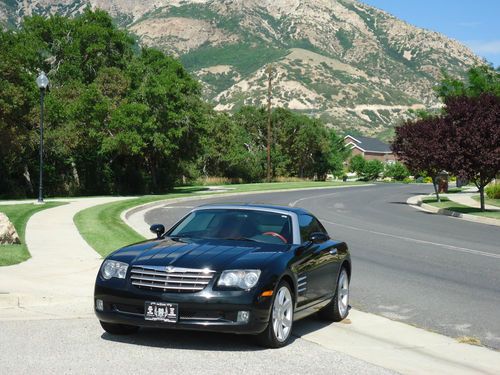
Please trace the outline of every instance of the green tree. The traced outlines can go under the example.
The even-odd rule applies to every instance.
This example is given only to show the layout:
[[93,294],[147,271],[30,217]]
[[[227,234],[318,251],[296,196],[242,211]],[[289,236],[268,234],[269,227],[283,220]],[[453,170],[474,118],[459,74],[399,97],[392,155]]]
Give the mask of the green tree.
[[410,176],[410,172],[409,171],[404,164],[403,164],[399,162],[394,162],[396,163],[389,163],[385,165],[384,174],[385,177],[390,177],[398,181],[401,181]]
[[37,16],[26,18],[18,32],[0,31],[0,157],[0,194],[32,195],[38,174],[38,151],[39,93],[34,81],[39,69],[47,72],[51,83],[46,97],[45,148],[45,189],[50,194],[89,194],[157,192],[167,189],[188,172],[200,153],[200,138],[204,136],[207,107],[201,100],[201,89],[199,83],[191,77],[178,61],[152,49],[137,50],[132,38],[114,25],[110,16],[106,12],[87,9],[81,16],[72,19],[58,16],[47,18]]
[[468,72],[465,80],[461,80],[451,76],[447,73],[443,73],[444,77],[440,83],[435,89],[438,96],[440,98],[444,101],[448,98],[457,96],[476,97],[484,93],[489,93],[500,97],[500,73],[499,68],[495,69],[493,67],[486,65],[472,67]]
[[365,164],[362,171],[362,179],[368,181],[372,180],[376,180],[381,175],[384,170],[384,165],[381,161],[377,160],[368,160]]
[[363,173],[366,163],[366,161],[362,155],[356,155],[351,158],[351,159],[349,163],[349,169],[350,171],[356,173],[360,177]]

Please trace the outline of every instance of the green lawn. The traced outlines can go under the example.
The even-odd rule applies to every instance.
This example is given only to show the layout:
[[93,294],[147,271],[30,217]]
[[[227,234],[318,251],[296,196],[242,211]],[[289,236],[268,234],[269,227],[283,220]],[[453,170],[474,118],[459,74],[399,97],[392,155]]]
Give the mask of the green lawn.
[[27,204],[0,205],[0,211],[7,215],[14,226],[21,240],[21,244],[9,245],[0,245],[0,266],[4,266],[16,264],[24,261],[30,258],[30,254],[25,243],[25,233],[26,225],[30,217],[35,213],[39,211],[55,207],[66,203],[56,202],[50,202],[43,205]]
[[478,216],[482,216],[496,219],[500,219],[500,211],[487,211],[483,212],[478,208],[471,207],[459,204],[452,201],[447,198],[442,197],[440,203],[437,202],[436,198],[428,198],[423,200],[423,202],[439,208],[443,208],[452,211],[465,214],[469,214]]
[[[485,204],[487,204],[500,207],[500,199],[491,199],[486,197],[486,193],[485,195]],[[480,197],[478,194],[477,196],[473,196],[472,198],[479,202],[480,202]]]
[[[105,204],[89,208],[79,212],[74,218],[74,222],[83,238],[102,256],[106,256],[113,251],[126,245],[144,240],[142,236],[137,233],[121,220],[120,214],[127,209],[143,204],[171,198],[176,198],[199,195],[201,191],[206,190],[206,187],[199,186],[197,187],[182,187],[174,189],[174,192],[164,195],[145,196],[133,199]],[[268,191],[284,189],[312,188],[341,186],[359,185],[362,183],[354,182],[287,182],[283,183],[240,184],[223,186],[232,189],[230,192],[241,192]]]
[[448,189],[447,195],[448,194],[452,194],[461,193],[463,190],[463,188],[452,188]]

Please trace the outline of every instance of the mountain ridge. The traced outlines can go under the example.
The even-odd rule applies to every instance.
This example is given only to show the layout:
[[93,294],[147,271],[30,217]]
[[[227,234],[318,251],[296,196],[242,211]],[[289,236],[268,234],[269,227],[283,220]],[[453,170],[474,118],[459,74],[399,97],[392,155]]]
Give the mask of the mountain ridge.
[[255,0],[251,2],[240,0],[148,0],[138,3],[131,0],[63,0],[58,2],[50,0],[7,1],[0,9],[0,17],[6,25],[17,26],[23,16],[34,14],[48,15],[56,13],[71,16],[79,14],[88,5],[101,8],[109,12],[119,24],[135,35],[141,44],[155,47],[179,57],[185,65],[203,84],[205,97],[219,110],[233,110],[245,104],[265,104],[267,91],[266,65],[272,63],[274,68],[273,105],[283,106],[321,118],[328,124],[344,132],[356,131],[385,138],[390,136],[392,127],[408,115],[408,109],[436,108],[440,105],[431,88],[439,80],[442,69],[454,75],[463,76],[467,69],[482,61],[469,50],[458,42],[434,31],[420,29],[387,13],[355,0]]

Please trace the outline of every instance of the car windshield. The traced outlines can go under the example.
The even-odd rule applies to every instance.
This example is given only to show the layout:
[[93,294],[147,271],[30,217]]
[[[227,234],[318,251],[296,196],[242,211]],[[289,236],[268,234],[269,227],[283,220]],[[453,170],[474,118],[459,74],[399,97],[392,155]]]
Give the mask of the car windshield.
[[292,228],[291,219],[289,215],[265,211],[237,209],[203,209],[192,212],[173,228],[168,234],[169,237],[179,237],[200,238],[258,242],[274,244],[288,244],[292,243]]

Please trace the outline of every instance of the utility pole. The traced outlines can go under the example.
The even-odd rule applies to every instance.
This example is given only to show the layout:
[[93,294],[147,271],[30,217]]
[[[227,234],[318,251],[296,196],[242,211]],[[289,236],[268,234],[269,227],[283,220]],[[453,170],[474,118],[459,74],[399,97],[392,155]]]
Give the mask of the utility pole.
[[271,146],[272,136],[271,123],[272,115],[271,110],[272,88],[272,82],[273,64],[268,64],[266,71],[268,75],[268,118],[267,141],[267,181],[271,183]]

